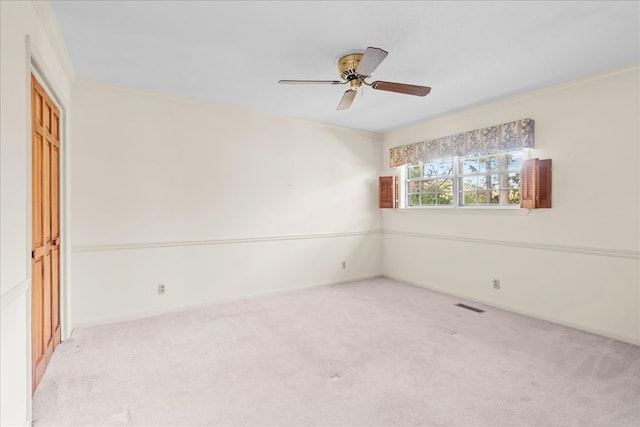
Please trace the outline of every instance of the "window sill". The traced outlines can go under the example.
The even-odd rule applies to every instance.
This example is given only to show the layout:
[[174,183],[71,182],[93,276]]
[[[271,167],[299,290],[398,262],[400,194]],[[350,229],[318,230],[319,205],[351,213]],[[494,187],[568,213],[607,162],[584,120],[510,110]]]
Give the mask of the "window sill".
[[412,207],[408,208],[397,208],[392,211],[403,213],[432,214],[459,214],[476,215],[480,214],[487,215],[514,215],[512,216],[528,215],[531,210],[518,207],[459,207],[455,208],[449,207]]

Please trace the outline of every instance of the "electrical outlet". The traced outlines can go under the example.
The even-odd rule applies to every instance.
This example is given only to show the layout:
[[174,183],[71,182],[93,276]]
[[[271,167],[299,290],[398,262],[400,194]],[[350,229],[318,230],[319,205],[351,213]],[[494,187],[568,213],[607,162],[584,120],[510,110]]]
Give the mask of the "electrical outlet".
[[346,269],[346,261],[343,261],[342,264],[342,269]]
[[165,284],[158,284],[158,288],[157,291],[159,295],[161,295],[165,294]]
[[494,277],[493,282],[493,288],[496,289],[500,289],[500,279],[495,279]]

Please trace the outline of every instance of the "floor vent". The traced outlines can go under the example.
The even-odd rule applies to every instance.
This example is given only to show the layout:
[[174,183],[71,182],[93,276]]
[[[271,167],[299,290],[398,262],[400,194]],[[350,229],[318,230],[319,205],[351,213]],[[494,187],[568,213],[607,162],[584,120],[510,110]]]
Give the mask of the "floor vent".
[[455,305],[478,313],[482,313],[486,311],[483,310],[475,307],[473,307],[465,304],[459,303]]

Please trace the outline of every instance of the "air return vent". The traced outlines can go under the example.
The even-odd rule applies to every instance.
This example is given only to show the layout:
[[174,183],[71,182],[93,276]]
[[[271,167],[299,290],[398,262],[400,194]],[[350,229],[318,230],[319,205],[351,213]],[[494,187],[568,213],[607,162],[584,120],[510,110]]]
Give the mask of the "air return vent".
[[486,311],[483,310],[475,307],[473,307],[465,304],[459,303],[455,305],[478,313],[482,313]]

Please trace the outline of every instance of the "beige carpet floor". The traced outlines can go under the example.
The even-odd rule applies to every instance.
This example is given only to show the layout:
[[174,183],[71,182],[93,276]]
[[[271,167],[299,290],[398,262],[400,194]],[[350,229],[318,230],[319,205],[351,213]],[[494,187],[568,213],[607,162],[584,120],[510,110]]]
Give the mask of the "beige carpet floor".
[[[206,307],[195,310],[74,331],[71,338],[59,346],[34,397],[33,414],[36,426],[432,426],[486,427],[551,426],[640,427],[640,347],[474,303],[382,278]],[[455,306],[460,302],[486,310],[483,314]]]

